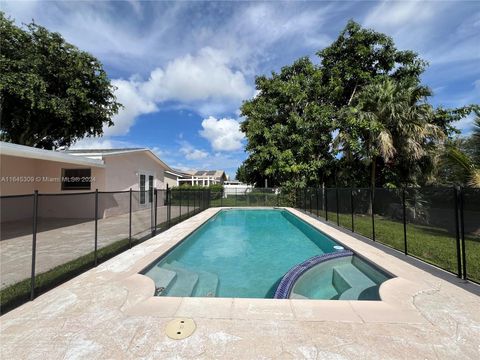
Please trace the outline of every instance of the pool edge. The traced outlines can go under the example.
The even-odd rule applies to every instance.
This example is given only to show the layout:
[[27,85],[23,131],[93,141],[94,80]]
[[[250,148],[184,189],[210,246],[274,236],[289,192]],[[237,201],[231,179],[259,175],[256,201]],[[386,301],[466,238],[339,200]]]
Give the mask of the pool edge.
[[[426,287],[403,278],[367,257],[362,252],[347,246],[353,252],[395,277],[382,283],[379,291],[381,300],[374,301],[366,300],[317,300],[245,298],[163,297],[153,296],[154,290],[149,297],[138,298],[139,287],[134,280],[139,276],[151,279],[139,272],[152,264],[156,259],[165,256],[196,230],[206,223],[220,211],[231,207],[209,208],[211,214],[177,239],[166,241],[172,243],[168,247],[163,244],[156,249],[164,247],[164,251],[154,251],[136,262],[123,283],[128,293],[127,299],[121,310],[127,314],[166,316],[185,316],[215,318],[248,319],[265,319],[269,313],[269,318],[286,321],[314,319],[321,321],[327,321],[332,319],[332,313],[345,314],[350,315],[342,315],[338,321],[359,322],[423,323],[427,320],[419,313],[413,305],[412,299],[419,291],[426,290]],[[344,241],[324,231],[328,226],[292,208],[283,207],[274,208],[286,210],[341,244],[346,245]],[[193,221],[203,212],[183,222]],[[211,313],[204,308],[211,308],[217,309]],[[183,224],[176,224],[172,229]],[[268,210],[274,207],[263,207]]]

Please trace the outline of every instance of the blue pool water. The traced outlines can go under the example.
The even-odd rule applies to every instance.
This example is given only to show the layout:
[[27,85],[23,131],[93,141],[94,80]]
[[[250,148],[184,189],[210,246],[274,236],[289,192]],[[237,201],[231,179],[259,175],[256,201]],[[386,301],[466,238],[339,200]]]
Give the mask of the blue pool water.
[[[339,244],[287,211],[279,209],[263,210],[250,210],[234,209],[221,211],[187,238],[183,242],[164,257],[150,266],[144,273],[155,281],[157,290],[155,295],[166,296],[208,296],[231,297],[271,298],[275,292],[276,286],[289,269],[313,256],[338,251],[333,247]],[[312,299],[316,293],[325,293],[331,295],[331,291],[312,291]],[[313,282],[312,287],[323,285]]]

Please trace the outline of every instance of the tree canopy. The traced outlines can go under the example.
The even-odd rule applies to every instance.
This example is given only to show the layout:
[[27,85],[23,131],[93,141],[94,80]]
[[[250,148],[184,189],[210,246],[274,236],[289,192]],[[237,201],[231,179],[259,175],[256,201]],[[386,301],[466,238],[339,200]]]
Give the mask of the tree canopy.
[[117,103],[114,94],[115,90],[101,64],[95,57],[66,42],[60,34],[49,31],[43,27],[32,23],[23,28],[15,26],[14,22],[0,12],[0,111],[1,123],[0,140],[47,149],[63,146],[69,146],[79,138],[102,135],[104,125],[113,126],[111,117],[118,112],[121,104]]
[[414,52],[397,50],[391,38],[350,21],[332,44],[316,54],[320,57],[320,64],[316,65],[308,58],[302,58],[276,72],[272,72],[271,76],[257,76],[256,81],[257,96],[241,105],[241,113],[245,120],[241,125],[248,142],[246,148],[249,156],[241,167],[239,177],[242,181],[261,184],[266,177],[269,184],[291,187],[300,187],[317,185],[382,186],[420,185],[430,181],[435,163],[435,152],[442,143],[457,132],[451,123],[469,114],[476,106],[468,106],[458,109],[434,108],[428,101],[432,91],[421,83],[420,77],[428,64]]
[[322,97],[317,86],[321,74],[311,61],[307,58],[301,58],[292,65],[284,67],[279,74],[273,73],[271,78],[261,76],[256,78],[256,87],[259,93],[255,98],[244,103],[241,110],[246,119],[242,124],[242,130],[247,134],[248,142],[246,149],[250,154],[246,164],[250,181],[259,182],[260,179],[268,178],[268,183],[273,186],[281,184],[285,186],[301,183],[305,186],[323,180],[318,176],[324,176],[320,169],[326,169],[333,158],[329,148],[332,137],[331,115],[332,111],[331,106],[322,102]]

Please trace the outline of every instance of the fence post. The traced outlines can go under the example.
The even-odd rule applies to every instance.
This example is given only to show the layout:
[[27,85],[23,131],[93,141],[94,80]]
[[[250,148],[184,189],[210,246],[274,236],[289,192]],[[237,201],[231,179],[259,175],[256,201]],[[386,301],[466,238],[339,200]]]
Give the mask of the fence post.
[[324,192],[325,208],[325,218],[327,222],[328,220],[328,188],[324,188]]
[[339,223],[339,204],[338,191],[338,187],[336,187],[336,212],[337,222],[337,226],[341,225]]
[[319,217],[319,190],[317,186],[316,191],[316,216]]
[[166,195],[167,213],[167,227],[170,228],[171,212],[170,195],[170,191],[169,186],[167,183],[166,190]]
[[467,279],[466,258],[465,234],[464,223],[464,192],[462,187],[461,186],[459,191],[460,193],[460,225],[461,243],[462,265],[462,277],[463,279]]
[[129,248],[133,247],[132,246],[132,190],[130,187],[129,192]]
[[307,189],[305,187],[304,189],[303,196],[304,194],[303,199],[304,211],[307,212],[306,209],[306,193]]
[[98,189],[96,189],[95,192],[95,211],[94,209],[95,217],[95,222],[94,241],[94,266],[97,266],[98,262],[97,254],[98,244]]
[[374,211],[374,200],[375,196],[374,193],[374,189],[372,186],[371,191],[371,209],[372,227],[372,240],[375,241],[375,228]]
[[403,221],[404,241],[404,254],[408,256],[408,252],[407,233],[406,214],[406,191],[404,186],[402,193],[403,214]]
[[[151,232],[151,236],[153,236],[154,230],[154,204],[155,206],[154,199],[154,189],[150,190],[149,188],[148,193],[148,198],[150,202],[150,226]],[[150,197],[151,197],[151,201],[150,201]]]
[[221,199],[220,204],[222,208],[223,206],[223,200],[224,190],[222,186],[221,195]]
[[187,219],[190,215],[190,203],[191,189],[188,189],[187,192]]
[[36,252],[36,244],[37,226],[38,204],[38,190],[35,190],[34,193],[33,213],[32,244],[32,254],[31,277],[31,291],[30,298],[32,301],[35,297],[35,274]]
[[455,186],[453,187],[454,197],[455,221],[456,241],[456,245],[457,265],[457,276],[462,279],[462,266],[461,257],[460,236],[460,232],[459,227],[460,229],[459,218],[459,197],[457,188]]
[[181,186],[179,189],[179,200],[180,198],[179,205],[179,219],[181,222],[182,212],[182,195],[183,197]]
[[158,193],[157,188],[154,188],[154,226],[153,235],[156,235],[157,228],[157,224],[158,200]]
[[351,220],[352,232],[355,232],[354,221],[354,200],[353,189],[352,187],[350,193],[351,211]]
[[308,210],[310,213],[311,216],[312,214],[312,189],[309,189],[308,192]]

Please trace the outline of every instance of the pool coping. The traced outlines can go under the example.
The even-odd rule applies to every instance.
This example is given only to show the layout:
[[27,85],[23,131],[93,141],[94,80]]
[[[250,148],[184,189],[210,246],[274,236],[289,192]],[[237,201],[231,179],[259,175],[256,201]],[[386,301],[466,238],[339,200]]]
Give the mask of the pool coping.
[[[332,321],[366,323],[422,324],[429,322],[415,306],[414,299],[417,294],[432,290],[432,285],[416,280],[415,271],[409,271],[409,265],[353,237],[315,219],[293,208],[285,207],[275,207],[287,210],[312,226],[376,265],[396,276],[382,283],[379,290],[382,301],[348,300],[257,299],[253,298],[154,297],[155,287],[153,280],[139,273],[154,261],[169,252],[187,237],[223,209],[231,209],[231,207],[218,207],[208,209],[173,227],[167,232],[160,234],[144,243],[148,246],[152,245],[152,251],[134,260],[125,271],[118,272],[116,279],[119,285],[127,291],[127,296],[120,310],[126,315],[139,316],[209,318],[218,319],[302,321]],[[113,270],[107,263],[104,270]],[[269,210],[274,207],[262,207]]]

